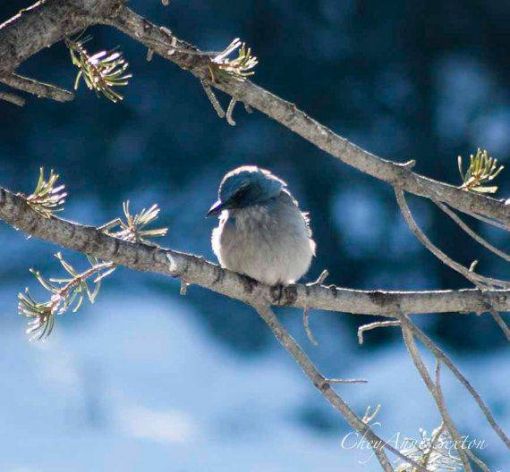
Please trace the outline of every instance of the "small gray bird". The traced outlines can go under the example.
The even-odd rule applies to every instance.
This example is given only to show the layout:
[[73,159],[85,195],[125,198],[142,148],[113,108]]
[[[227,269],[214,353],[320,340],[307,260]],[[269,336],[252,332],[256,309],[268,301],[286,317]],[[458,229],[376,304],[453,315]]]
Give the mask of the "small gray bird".
[[254,166],[243,166],[226,173],[220,185],[217,200],[208,211],[207,216],[221,214],[219,226],[212,231],[212,247],[222,267],[235,271],[272,286],[278,284],[286,285],[295,282],[308,271],[312,258],[315,254],[315,242],[313,241],[307,214],[300,211],[298,203],[286,188],[286,183],[268,171]]

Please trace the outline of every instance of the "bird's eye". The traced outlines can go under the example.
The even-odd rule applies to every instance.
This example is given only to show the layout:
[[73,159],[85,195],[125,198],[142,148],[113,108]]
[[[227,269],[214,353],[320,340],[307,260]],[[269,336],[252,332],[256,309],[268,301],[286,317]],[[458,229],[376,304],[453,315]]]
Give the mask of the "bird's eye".
[[248,185],[243,185],[245,186],[241,186],[234,194],[232,198],[235,202],[239,202],[243,200],[246,195],[248,191],[249,187]]

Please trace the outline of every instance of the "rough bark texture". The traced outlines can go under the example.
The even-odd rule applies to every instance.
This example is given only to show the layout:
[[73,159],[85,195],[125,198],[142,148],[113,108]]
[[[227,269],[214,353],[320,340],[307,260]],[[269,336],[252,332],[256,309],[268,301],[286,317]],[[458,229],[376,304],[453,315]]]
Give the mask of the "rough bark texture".
[[[117,28],[162,56],[201,79],[211,82],[207,67],[210,62],[209,55],[199,54],[199,50],[174,36],[166,29],[162,29],[129,9],[119,0],[48,0],[23,11],[0,26],[0,74],[13,72],[18,65],[40,50],[91,24],[106,24]],[[445,203],[463,212],[474,213],[497,220],[510,229],[510,207],[503,202],[486,196],[467,192],[450,185],[436,181],[412,172],[408,166],[383,159],[362,149],[338,135],[301,111],[295,105],[276,96],[249,81],[230,80],[219,83],[211,83],[211,85],[272,118],[339,160],[363,172],[413,194]]]
[[[281,324],[271,310],[270,305],[287,305],[306,309],[315,308],[340,312],[396,318],[400,322],[415,362],[417,350],[409,336],[416,335],[436,357],[448,367],[474,397],[493,428],[508,446],[508,439],[476,392],[444,353],[427,338],[404,314],[458,312],[456,313],[510,311],[510,290],[481,290],[475,289],[410,292],[354,290],[316,284],[270,287],[229,271],[196,256],[145,244],[127,242],[110,236],[94,227],[82,225],[54,217],[47,218],[32,209],[23,197],[0,187],[0,219],[30,235],[56,244],[137,270],[155,272],[179,278],[186,284],[195,284],[251,305],[258,311],[282,346],[287,350],[321,393],[344,417],[349,424],[368,439],[383,470],[391,472],[393,468],[386,455],[386,451],[403,457],[399,451],[379,438],[332,388],[332,380],[325,378]],[[113,26],[211,86],[260,111],[339,160],[394,187],[398,195],[404,191],[439,202],[510,230],[510,208],[501,201],[433,180],[412,172],[412,163],[400,164],[383,159],[356,146],[308,116],[294,105],[274,95],[249,81],[242,81],[231,78],[219,83],[211,82],[210,72],[211,56],[175,37],[168,29],[159,27],[127,8],[122,0],[42,0],[0,25],[0,81],[15,88],[62,101],[73,99],[72,94],[49,85],[14,75],[16,68],[35,53],[90,25],[101,24]],[[427,374],[424,378],[434,392],[440,388],[433,385]],[[416,470],[425,471],[424,467],[408,460]],[[462,454],[465,467],[469,471],[468,457]],[[425,372],[420,358],[417,363],[421,374]],[[449,424],[453,437],[457,431]]]
[[22,91],[33,94],[40,98],[48,98],[56,101],[63,102],[73,101],[74,97],[73,93],[43,82],[39,82],[32,79],[15,74],[8,74],[0,77],[0,82],[4,83],[4,84]]
[[363,315],[380,315],[394,317],[396,312],[415,313],[446,313],[450,312],[465,313],[473,312],[482,313],[489,309],[487,296],[492,301],[496,309],[502,311],[510,311],[510,290],[495,290],[484,294],[476,289],[407,292],[401,291],[367,291],[342,288],[331,286],[298,284],[286,287],[270,287],[224,269],[197,256],[140,243],[131,243],[108,236],[93,226],[87,226],[53,217],[49,219],[42,216],[31,208],[23,198],[0,187],[0,219],[30,235],[56,244],[137,270],[154,272],[181,278],[187,283],[199,285],[216,292],[250,304],[286,305],[301,308],[312,308]]
[[46,0],[37,2],[29,8],[23,9],[15,16],[0,25],[0,72],[12,72],[22,63],[39,51],[54,44],[68,35],[75,33],[91,24],[91,13],[94,12],[105,17],[112,14],[120,4],[119,0]]

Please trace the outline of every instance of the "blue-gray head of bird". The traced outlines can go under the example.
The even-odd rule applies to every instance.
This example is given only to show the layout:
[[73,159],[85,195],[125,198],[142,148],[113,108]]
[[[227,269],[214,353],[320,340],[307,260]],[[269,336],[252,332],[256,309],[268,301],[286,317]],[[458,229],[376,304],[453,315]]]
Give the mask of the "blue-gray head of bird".
[[266,202],[278,196],[286,186],[285,182],[272,174],[270,171],[254,166],[242,166],[227,173],[222,180],[218,192],[218,200],[212,205],[206,216],[217,215],[224,210],[233,209],[241,209]]

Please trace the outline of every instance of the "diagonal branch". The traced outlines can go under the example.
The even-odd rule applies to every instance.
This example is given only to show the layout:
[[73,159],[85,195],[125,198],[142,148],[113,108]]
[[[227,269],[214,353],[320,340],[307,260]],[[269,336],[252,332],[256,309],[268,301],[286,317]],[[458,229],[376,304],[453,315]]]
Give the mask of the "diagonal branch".
[[[397,201],[404,219],[412,232],[423,245],[442,262],[462,275],[480,289],[486,298],[486,309],[491,315],[502,331],[509,342],[510,340],[510,329],[505,322],[494,306],[490,296],[489,289],[496,287],[505,288],[510,288],[510,282],[479,275],[473,271],[476,262],[469,269],[453,260],[431,242],[422,230],[417,225],[407,204],[403,191],[399,188],[395,188],[395,193]],[[477,238],[479,237],[474,233]]]
[[489,408],[485,403],[478,392],[471,384],[469,381],[455,365],[454,363],[446,353],[414,323],[408,323],[407,326],[414,336],[420,340],[433,354],[437,359],[445,364],[452,373],[466,389],[470,394],[478,405],[490,425],[506,446],[510,449],[510,439],[498,424]]
[[29,78],[18,75],[13,73],[0,76],[0,82],[13,88],[44,98],[52,99],[59,102],[66,102],[71,101],[75,98],[73,93],[55,86]]
[[316,387],[335,409],[341,413],[352,428],[363,434],[370,444],[384,471],[394,471],[383,449],[385,449],[391,452],[404,461],[412,465],[416,471],[420,471],[427,472],[425,468],[405,456],[399,451],[375,434],[367,423],[360,418],[355,413],[343,399],[332,389],[331,384],[318,370],[303,350],[281,324],[269,306],[265,305],[253,305],[257,312],[266,323],[282,346],[286,349],[302,369]]
[[472,229],[452,210],[446,205],[440,202],[435,201],[434,203],[447,215],[467,234],[481,245],[506,261],[510,262],[510,254],[503,251],[494,246],[484,238],[482,237]]
[[[297,108],[295,104],[286,101],[247,80],[243,81],[225,79],[224,81],[211,83],[212,86],[228,94],[238,101],[242,102],[260,111],[339,160],[369,175],[393,185],[399,184],[404,190],[417,195],[444,202],[464,212],[473,212],[501,221],[510,229],[510,208],[501,201],[482,195],[465,191],[453,186],[433,180],[412,172],[408,166],[383,159],[366,151],[338,135]],[[117,16],[105,18],[104,23],[115,27],[148,47],[161,56],[173,62],[202,80],[210,82],[207,67],[209,63],[209,54],[197,55],[198,49],[176,38],[163,33],[158,27],[125,6],[119,10]],[[187,47],[193,50],[193,54],[175,51],[175,47],[171,48],[172,44],[182,49]]]
[[476,273],[472,270],[453,260],[446,254],[431,242],[429,238],[425,234],[419,227],[413,217],[406,200],[404,193],[400,188],[396,187],[395,190],[396,199],[405,221],[413,233],[422,244],[435,256],[442,262],[449,267],[462,275],[467,279],[477,286],[485,288],[489,287],[510,288],[510,282],[480,275]]
[[501,201],[427,178],[411,171],[409,166],[383,159],[360,148],[310,117],[293,104],[282,99],[249,81],[225,78],[220,82],[211,82],[209,67],[211,63],[211,54],[202,52],[169,32],[167,28],[160,28],[123,5],[122,0],[47,0],[21,12],[0,26],[0,72],[10,73],[35,53],[92,24],[103,24],[113,26],[168,60],[191,72],[197,78],[226,93],[236,100],[260,111],[339,160],[369,175],[393,185],[397,185],[406,191],[429,199],[443,202],[463,212],[472,213],[496,220],[508,230],[510,226],[510,208]]
[[[405,314],[400,315],[400,321],[402,329],[402,335],[407,349],[414,364],[426,386],[433,398],[444,423],[450,435],[457,445],[461,445],[462,441],[461,436],[454,423],[447,409],[444,404],[440,390],[440,385],[434,383],[422,358],[414,340],[414,336],[409,326],[411,323]],[[469,459],[464,449],[461,447],[457,449],[465,472],[472,472]]]
[[17,106],[21,107],[25,105],[25,99],[19,96],[12,93],[6,92],[0,92],[0,100],[2,100],[10,103]]
[[[446,408],[444,396],[442,392],[440,373],[441,373],[441,362],[436,357],[435,378],[435,391],[438,403],[438,409],[446,411]],[[490,471],[486,464],[473,453],[469,448],[463,448],[461,443],[461,448],[472,461],[484,472],[490,472]]]

